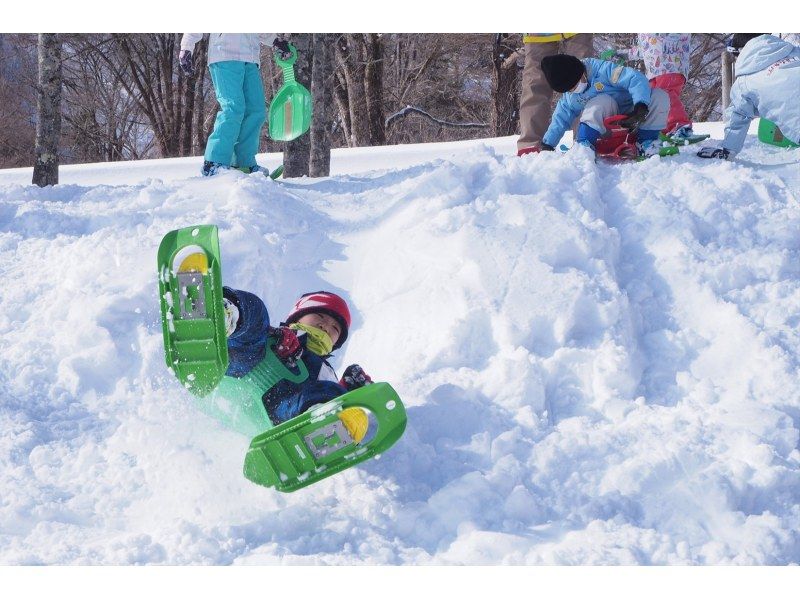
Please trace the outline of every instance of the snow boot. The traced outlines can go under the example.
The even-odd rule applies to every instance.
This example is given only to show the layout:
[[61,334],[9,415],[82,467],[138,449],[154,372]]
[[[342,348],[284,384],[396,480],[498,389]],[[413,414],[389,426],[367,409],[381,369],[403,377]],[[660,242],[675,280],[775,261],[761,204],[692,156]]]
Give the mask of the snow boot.
[[213,176],[218,173],[219,169],[229,169],[229,166],[216,162],[208,161],[204,161],[204,163],[201,172],[203,176]]

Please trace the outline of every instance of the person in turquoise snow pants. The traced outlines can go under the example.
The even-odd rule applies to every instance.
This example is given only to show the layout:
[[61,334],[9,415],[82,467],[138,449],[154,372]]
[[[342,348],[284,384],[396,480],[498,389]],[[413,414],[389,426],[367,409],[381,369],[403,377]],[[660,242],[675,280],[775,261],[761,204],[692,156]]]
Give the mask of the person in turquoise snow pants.
[[[248,173],[260,171],[268,172],[257,164],[255,156],[259,149],[260,133],[266,118],[266,102],[259,68],[261,44],[270,45],[285,59],[291,55],[288,42],[272,34],[242,34],[210,33],[208,59],[211,77],[220,107],[213,130],[207,141],[202,172],[204,176],[214,175],[222,168],[236,167]],[[202,39],[203,33],[185,33],[182,38],[179,59],[181,68],[188,77],[193,75],[192,53],[196,43]]]

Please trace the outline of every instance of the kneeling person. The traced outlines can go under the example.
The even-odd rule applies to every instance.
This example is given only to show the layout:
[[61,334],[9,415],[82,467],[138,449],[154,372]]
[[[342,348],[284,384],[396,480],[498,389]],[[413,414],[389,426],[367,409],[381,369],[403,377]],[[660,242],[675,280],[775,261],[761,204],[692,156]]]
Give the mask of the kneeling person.
[[581,118],[576,142],[594,148],[598,138],[606,132],[604,119],[619,114],[629,115],[619,124],[637,132],[637,146],[641,155],[648,156],[657,154],[660,148],[659,134],[666,126],[670,105],[668,94],[659,88],[652,89],[646,77],[639,71],[607,61],[592,58],[580,59],[564,53],[543,58],[541,65],[547,81],[553,90],[564,94],[559,100],[553,114],[550,125],[543,138],[542,148],[551,152],[576,118]]

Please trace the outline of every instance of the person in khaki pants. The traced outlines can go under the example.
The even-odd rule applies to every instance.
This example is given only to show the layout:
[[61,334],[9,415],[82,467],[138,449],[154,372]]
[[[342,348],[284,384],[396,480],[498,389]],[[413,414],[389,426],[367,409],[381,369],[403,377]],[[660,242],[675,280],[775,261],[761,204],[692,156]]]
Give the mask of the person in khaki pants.
[[540,63],[544,57],[561,53],[568,54],[581,58],[590,57],[593,53],[593,35],[589,33],[529,33],[524,35],[525,53],[520,110],[520,136],[517,143],[519,156],[531,152],[539,151],[543,136],[549,125],[551,116],[550,107],[553,91],[548,84],[542,71]]

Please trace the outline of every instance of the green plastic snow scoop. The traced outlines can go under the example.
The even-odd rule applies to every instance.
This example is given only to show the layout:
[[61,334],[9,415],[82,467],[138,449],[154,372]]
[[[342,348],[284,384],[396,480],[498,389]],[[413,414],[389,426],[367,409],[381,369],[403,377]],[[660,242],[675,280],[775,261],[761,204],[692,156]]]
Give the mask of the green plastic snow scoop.
[[204,396],[217,386],[227,370],[228,358],[222,295],[220,252],[217,227],[213,225],[198,225],[172,231],[166,234],[162,240],[157,253],[160,301],[166,363],[185,387],[196,396]]
[[[407,418],[405,408],[398,395],[388,383],[380,382],[362,387],[320,405],[253,438],[244,461],[244,476],[253,482],[285,492],[291,492],[307,486],[371,458],[391,447],[404,434]],[[338,416],[341,411],[351,407],[361,407],[371,414],[368,432],[360,444],[355,442]]]
[[300,136],[309,130],[312,116],[312,104],[311,95],[307,88],[295,80],[295,75],[293,66],[297,58],[297,49],[290,43],[291,57],[282,61],[276,53],[274,58],[277,65],[282,69],[284,82],[270,103],[269,112],[269,134],[272,139],[283,141],[290,141]]
[[763,118],[761,118],[759,123],[758,132],[758,139],[762,142],[767,144],[785,148],[795,148],[800,147],[799,145],[784,137],[777,125],[773,122]]

